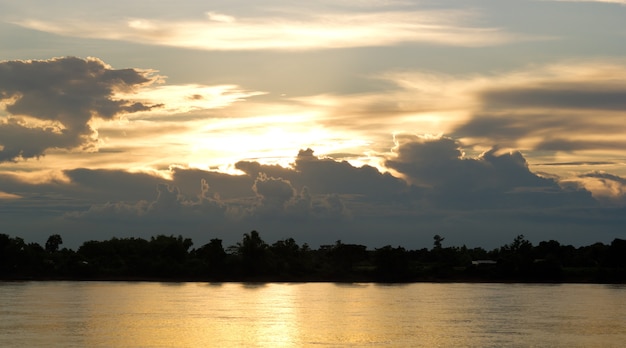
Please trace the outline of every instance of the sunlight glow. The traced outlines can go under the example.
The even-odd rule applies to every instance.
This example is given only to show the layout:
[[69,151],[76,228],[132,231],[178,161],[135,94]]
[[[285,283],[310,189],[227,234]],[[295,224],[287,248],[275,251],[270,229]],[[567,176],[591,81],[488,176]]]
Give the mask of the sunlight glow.
[[148,113],[156,115],[165,113],[182,113],[199,110],[222,108],[236,102],[245,100],[247,98],[265,94],[264,92],[252,91],[247,91],[235,85],[222,85],[210,86],[195,84],[190,84],[186,85],[163,85],[144,88],[136,93],[128,94],[116,94],[119,99],[130,99],[147,102],[163,104],[163,108],[157,108],[152,111],[141,113],[137,113],[130,117],[138,117],[135,115],[144,115]]
[[191,148],[192,163],[196,165],[208,165],[207,160],[214,161],[216,155],[230,163],[242,159],[240,154],[246,154],[246,158],[268,164],[279,164],[283,166],[289,166],[297,154],[298,149],[314,148],[317,153],[339,152],[346,148],[364,146],[363,140],[353,139],[344,134],[340,136],[310,121],[313,115],[282,115],[262,116],[245,119],[223,120],[207,124],[200,131],[186,135]]

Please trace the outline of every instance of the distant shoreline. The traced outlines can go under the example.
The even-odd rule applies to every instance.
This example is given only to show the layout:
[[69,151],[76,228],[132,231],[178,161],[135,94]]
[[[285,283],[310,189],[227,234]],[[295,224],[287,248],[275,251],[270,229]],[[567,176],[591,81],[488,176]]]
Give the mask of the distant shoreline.
[[218,279],[196,278],[166,278],[144,277],[106,277],[84,278],[58,277],[11,277],[7,278],[0,278],[0,282],[118,282],[173,283],[248,283],[271,284],[290,283],[294,284],[307,283],[327,283],[350,284],[360,283],[381,284],[401,284],[434,283],[442,284],[449,283],[478,284],[552,284],[556,285],[561,284],[603,284],[626,285],[625,281],[598,281],[591,279],[574,279],[548,280],[539,281],[535,280],[513,279],[475,279],[459,278],[437,279],[421,279],[402,281],[382,281],[374,279],[360,278],[362,279],[332,279],[308,278],[295,279],[273,278],[269,277],[265,278],[261,277],[236,279]]
[[316,282],[400,284],[405,283],[532,283],[558,284],[563,283],[626,284],[626,240],[616,239],[609,245],[599,243],[577,248],[552,240],[534,245],[521,235],[508,244],[490,251],[481,248],[445,247],[443,237],[435,235],[432,249],[408,250],[390,245],[372,250],[363,245],[338,242],[312,249],[306,244],[300,246],[291,238],[267,244],[257,231],[243,234],[243,240],[235,245],[224,248],[220,239],[212,239],[208,244],[192,249],[193,242],[188,238],[160,235],[150,239],[130,238],[86,242],[76,251],[59,247],[63,242],[60,234],[51,235],[44,247],[34,243],[27,243],[21,238],[0,234],[0,280],[33,281],[116,281],[159,282],[286,282],[299,283]]

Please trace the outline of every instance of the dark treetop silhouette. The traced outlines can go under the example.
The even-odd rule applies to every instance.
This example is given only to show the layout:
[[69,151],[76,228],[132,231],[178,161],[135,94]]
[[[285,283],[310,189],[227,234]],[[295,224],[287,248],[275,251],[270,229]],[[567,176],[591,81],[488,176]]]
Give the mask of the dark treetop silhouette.
[[556,240],[544,241],[535,246],[520,234],[510,244],[488,251],[482,248],[444,247],[442,236],[435,235],[432,249],[407,250],[400,246],[394,247],[389,245],[371,250],[362,245],[343,243],[339,241],[332,245],[323,245],[314,251],[306,244],[300,246],[291,238],[267,244],[256,230],[244,234],[241,241],[224,249],[221,239],[214,239],[199,248],[192,249],[193,242],[188,238],[160,235],[147,240],[139,238],[114,238],[104,241],[89,241],[82,244],[76,251],[61,247],[63,240],[59,234],[49,236],[44,248],[36,243],[27,243],[21,238],[0,233],[0,279],[11,280],[37,279],[108,280],[230,281],[358,281],[395,282],[434,281],[498,282],[508,281],[525,282],[579,282],[626,283],[626,240],[616,239],[609,245],[601,243],[576,248],[570,245],[562,245]]

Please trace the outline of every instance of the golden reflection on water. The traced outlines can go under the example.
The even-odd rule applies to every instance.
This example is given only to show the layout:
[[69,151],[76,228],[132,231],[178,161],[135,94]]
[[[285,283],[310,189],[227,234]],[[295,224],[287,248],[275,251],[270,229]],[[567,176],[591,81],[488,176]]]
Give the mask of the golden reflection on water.
[[[117,292],[125,288],[115,288],[115,284],[102,283],[90,289],[92,298],[105,298],[104,303],[95,303],[89,304],[100,311],[90,318],[99,324],[102,330],[92,330],[93,336],[85,341],[87,346],[108,345],[123,347],[139,346],[160,347],[182,347],[254,345],[260,343],[266,346],[279,347],[292,346],[297,341],[298,331],[296,316],[297,305],[293,303],[295,287],[272,285],[259,286],[247,284],[226,284],[220,285],[186,284],[175,285],[165,284],[155,287],[151,284],[134,284],[142,290],[132,296]],[[102,342],[103,330],[113,333]],[[104,313],[102,307],[108,308]]]
[[313,283],[305,284],[245,284],[82,282],[33,282],[20,284],[0,283],[0,346],[151,347],[301,347],[305,346],[468,347],[502,346],[603,347],[618,346],[626,340],[626,288],[591,285],[437,284],[386,285]]
[[[397,315],[405,309],[403,304],[409,299],[388,294],[392,287],[322,284],[233,284],[211,285],[196,284],[170,285],[132,284],[140,290],[130,297],[122,287],[107,283],[101,283],[88,289],[90,298],[101,298],[101,302],[87,303],[93,310],[87,320],[99,326],[85,342],[89,346],[107,345],[118,346],[182,346],[186,347],[207,346],[245,346],[296,347],[306,345],[381,345],[394,346],[398,344],[410,346],[419,328],[421,343],[436,347],[435,336],[428,334],[435,324],[428,320],[427,307],[415,314],[424,317],[419,322],[411,320],[398,321]],[[422,291],[419,296],[431,296]],[[104,332],[116,333],[107,337]],[[362,292],[366,288],[371,291]]]

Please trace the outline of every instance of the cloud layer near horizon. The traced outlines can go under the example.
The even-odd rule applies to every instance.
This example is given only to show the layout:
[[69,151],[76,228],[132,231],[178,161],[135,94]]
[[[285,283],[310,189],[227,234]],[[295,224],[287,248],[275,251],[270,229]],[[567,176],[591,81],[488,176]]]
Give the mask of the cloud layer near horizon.
[[[495,241],[505,241],[523,230],[529,236],[562,234],[558,225],[572,227],[571,236],[562,235],[562,239],[586,241],[595,237],[582,234],[576,225],[594,223],[605,233],[613,233],[623,223],[624,207],[604,208],[582,187],[538,176],[530,171],[521,153],[489,151],[478,157],[464,157],[459,143],[449,138],[429,138],[406,136],[397,138],[397,145],[387,162],[403,179],[368,166],[356,167],[347,162],[314,156],[313,150],[301,150],[291,168],[248,161],[239,162],[236,167],[246,174],[234,175],[196,169],[172,168],[171,179],[121,171],[77,169],[64,171],[62,178],[34,184],[7,174],[0,175],[0,191],[17,197],[0,200],[5,215],[21,216],[37,211],[40,219],[62,222],[69,229],[63,232],[73,241],[88,238],[82,228],[95,225],[101,236],[150,235],[161,233],[178,233],[190,236],[201,242],[216,236],[231,242],[248,229],[259,229],[269,240],[290,237],[312,244],[328,243],[341,238],[373,245],[425,243],[435,233],[444,233],[454,241],[467,244],[477,235]],[[594,175],[595,179],[610,180],[624,189],[626,179],[613,176]]]

